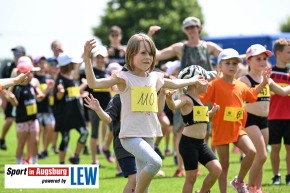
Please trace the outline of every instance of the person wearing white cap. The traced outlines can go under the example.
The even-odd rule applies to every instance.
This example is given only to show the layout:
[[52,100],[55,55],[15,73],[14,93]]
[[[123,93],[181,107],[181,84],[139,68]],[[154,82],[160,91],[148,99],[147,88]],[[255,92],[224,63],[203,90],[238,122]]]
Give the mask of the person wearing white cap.
[[[166,96],[166,102],[170,110],[181,109],[181,113],[184,124],[184,128],[182,134],[179,144],[179,151],[182,157],[184,164],[186,176],[182,192],[187,193],[192,192],[195,181],[191,179],[197,179],[198,171],[198,162],[205,166],[209,172],[205,179],[199,192],[209,192],[212,187],[217,180],[222,170],[221,166],[214,153],[205,141],[207,130],[207,125],[209,121],[209,116],[213,116],[219,109],[219,105],[214,103],[213,108],[209,111],[208,106],[204,106],[199,99],[199,95],[206,92],[207,88],[207,84],[205,85],[192,85],[188,86],[184,94],[176,100],[173,100],[172,96],[174,92],[169,92]],[[213,74],[205,70],[199,66],[194,65],[185,68],[179,73],[178,78],[183,79],[187,79],[197,75],[200,75],[207,79]]]
[[263,74],[263,81],[255,88],[250,88],[240,81],[235,79],[235,75],[238,69],[238,65],[242,60],[238,52],[233,49],[229,48],[223,50],[218,57],[218,65],[217,67],[222,74],[220,77],[210,82],[206,94],[201,96],[201,100],[204,104],[211,103],[216,103],[220,105],[220,108],[212,120],[213,131],[212,136],[212,143],[216,148],[222,168],[222,173],[219,178],[219,187],[221,193],[227,193],[227,175],[229,167],[229,146],[232,142],[245,153],[245,157],[242,162],[237,177],[229,183],[237,192],[244,193],[248,192],[244,179],[251,166],[255,156],[256,150],[252,142],[243,128],[244,110],[244,103],[245,101],[253,103],[257,100],[258,93],[264,88],[267,83],[271,70],[266,68]]
[[55,104],[54,103],[55,111],[54,113],[56,122],[55,131],[61,132],[62,138],[61,143],[59,147],[59,163],[64,164],[65,162],[66,150],[69,143],[69,135],[71,129],[75,128],[79,132],[80,136],[78,140],[74,155],[69,158],[70,163],[75,164],[79,164],[80,160],[79,156],[81,151],[85,144],[88,136],[88,130],[86,126],[83,108],[80,102],[80,90],[79,86],[75,83],[74,78],[74,68],[82,62],[82,58],[75,58],[65,53],[62,53],[57,57],[58,65],[60,68],[60,73],[57,78],[55,82],[54,92]]
[[[207,41],[207,42],[200,39],[200,36],[202,28],[201,22],[198,18],[190,16],[184,19],[182,23],[182,31],[187,35],[188,40],[186,41],[175,43],[168,47],[158,51],[156,57],[158,61],[169,59],[174,57],[178,57],[181,62],[180,70],[181,70],[188,66],[193,65],[200,65],[206,70],[210,71],[214,69],[211,63],[210,59],[210,55],[215,56],[213,57],[218,57],[218,55],[222,50],[222,48],[216,44],[212,42]],[[161,29],[159,26],[150,26],[148,34],[151,36],[153,36],[155,32]]]
[[[253,163],[249,173],[249,180],[248,184],[250,193],[262,192],[261,188],[262,184],[262,177],[263,165],[267,158],[267,146],[269,137],[268,124],[268,120],[267,120],[269,108],[270,100],[270,91],[280,95],[287,96],[287,94],[290,94],[290,86],[283,88],[276,83],[270,78],[267,85],[264,88],[258,95],[257,102],[251,103],[246,104],[247,115],[246,128],[247,133],[255,146],[257,152]],[[272,56],[272,52],[268,50],[263,46],[259,44],[254,44],[249,47],[246,52],[246,62],[249,68],[249,73],[246,75],[240,78],[240,80],[250,87],[254,88],[254,87],[262,82],[263,78],[262,72],[267,66],[267,62],[268,58]]]
[[[108,59],[108,52],[106,47],[102,46],[97,46],[97,47],[93,49],[91,53],[91,57],[93,64],[93,69],[95,76],[97,79],[109,77],[110,76],[110,72],[106,70],[106,66]],[[92,160],[92,164],[97,164],[100,162],[99,161],[97,157],[97,145],[99,145],[99,131],[100,119],[96,113],[92,110],[88,108],[88,113],[89,119],[91,123],[91,128],[92,128],[90,144],[91,150]],[[100,101],[101,107],[105,110],[111,98],[110,91],[110,89],[92,89],[88,87],[86,87],[86,91],[92,94],[96,99]],[[108,148],[103,146],[102,150],[106,157],[109,162],[114,162],[114,158],[112,157],[110,152]],[[108,125],[104,122],[102,122],[102,135],[103,145],[105,145],[105,136],[107,132],[108,128]]]
[[[282,139],[283,138],[284,143],[286,151],[286,171],[285,181],[287,185],[290,185],[290,131],[289,127],[290,123],[290,113],[289,109],[290,103],[290,95],[283,97],[275,94],[271,96],[268,119],[269,133],[269,143],[271,146],[271,162],[272,170],[274,175],[271,182],[275,185],[281,184],[280,165],[280,154]],[[276,59],[276,63],[272,70],[271,78],[278,84],[282,86],[290,85],[290,70],[289,66],[290,62],[290,40],[288,39],[281,38],[275,41],[273,51],[275,55]]]

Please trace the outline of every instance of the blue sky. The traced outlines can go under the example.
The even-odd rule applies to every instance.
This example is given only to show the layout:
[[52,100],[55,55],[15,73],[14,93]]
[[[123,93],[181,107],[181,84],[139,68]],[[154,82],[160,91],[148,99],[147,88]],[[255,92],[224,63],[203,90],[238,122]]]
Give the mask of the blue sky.
[[[104,14],[104,10],[108,0],[11,0],[0,0],[0,58],[6,57],[11,58],[12,56],[10,49],[17,45],[23,45],[26,49],[28,54],[35,56],[40,55],[51,56],[50,43],[54,40],[58,39],[63,43],[64,50],[78,56],[82,55],[83,46],[86,40],[93,37],[91,28],[99,24],[99,17]],[[290,16],[289,8],[290,4],[289,0],[226,0],[198,0],[202,8],[202,12],[205,18],[204,30],[211,36],[241,35],[274,34],[279,32],[280,23]]]

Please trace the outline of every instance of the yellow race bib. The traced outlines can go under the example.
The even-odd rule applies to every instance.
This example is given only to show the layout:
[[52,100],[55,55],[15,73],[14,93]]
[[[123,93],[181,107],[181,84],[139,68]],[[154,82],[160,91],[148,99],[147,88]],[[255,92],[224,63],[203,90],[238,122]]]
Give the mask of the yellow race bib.
[[229,121],[233,122],[237,121],[241,119],[243,119],[243,113],[244,109],[243,108],[231,107],[226,107],[225,110],[224,115],[224,119],[225,121]]
[[157,97],[157,95],[156,88],[152,87],[134,86],[132,86],[131,89],[131,110],[137,112],[135,111],[144,112],[158,112]]
[[[270,97],[270,88],[268,84],[258,93],[258,98]],[[256,88],[258,86],[257,84]]]
[[37,113],[37,105],[35,104],[30,104],[32,105],[27,105],[26,107],[26,111],[28,116],[33,115]]
[[193,106],[193,120],[199,122],[209,122],[208,106]]
[[67,88],[68,94],[68,96],[71,98],[75,97],[79,97],[80,95],[80,88],[78,87],[69,87]]
[[40,90],[43,92],[45,92],[47,88],[47,84],[46,83],[42,83],[41,85],[40,83]]
[[93,89],[94,92],[110,92],[110,89],[108,88],[102,88],[98,89]]
[[52,106],[54,105],[54,97],[55,96],[51,95],[49,97],[49,105]]

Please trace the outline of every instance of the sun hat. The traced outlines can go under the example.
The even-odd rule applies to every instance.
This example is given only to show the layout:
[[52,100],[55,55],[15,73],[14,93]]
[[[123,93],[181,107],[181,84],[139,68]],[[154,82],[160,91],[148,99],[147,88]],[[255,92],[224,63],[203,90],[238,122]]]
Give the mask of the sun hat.
[[179,75],[178,76],[179,79],[188,79],[197,75],[201,75],[202,76],[207,80],[212,79],[217,77],[217,75],[216,71],[207,71],[203,68],[200,66],[196,65],[192,65],[190,66],[189,66],[180,71]]

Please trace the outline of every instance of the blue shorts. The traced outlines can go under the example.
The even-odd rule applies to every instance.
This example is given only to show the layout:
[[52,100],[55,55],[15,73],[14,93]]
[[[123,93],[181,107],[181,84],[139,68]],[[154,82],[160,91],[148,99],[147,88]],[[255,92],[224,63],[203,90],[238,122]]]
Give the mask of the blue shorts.
[[55,124],[55,119],[52,113],[38,113],[37,116],[37,118],[39,122],[39,124],[44,126],[46,125],[50,125]]
[[121,169],[125,178],[126,178],[130,175],[136,174],[137,172],[136,168],[135,157],[126,157],[124,158],[118,160],[118,161]]

